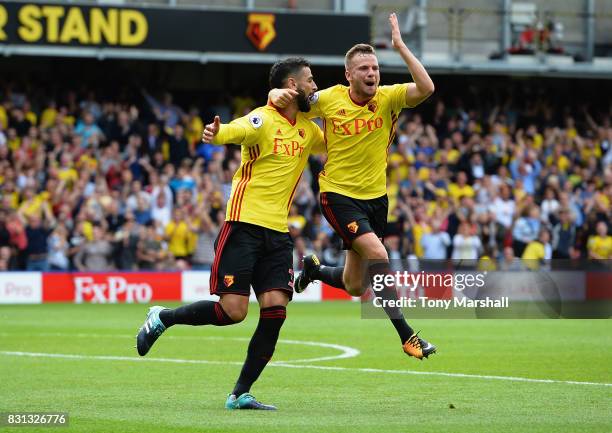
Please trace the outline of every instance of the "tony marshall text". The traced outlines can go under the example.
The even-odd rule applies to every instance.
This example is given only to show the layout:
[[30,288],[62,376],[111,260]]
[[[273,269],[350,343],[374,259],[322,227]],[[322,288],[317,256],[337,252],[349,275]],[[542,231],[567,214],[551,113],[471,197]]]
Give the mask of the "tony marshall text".
[[475,300],[464,297],[460,298],[444,299],[430,299],[426,297],[411,298],[401,297],[397,299],[386,300],[379,297],[375,297],[372,302],[375,307],[382,308],[388,307],[411,308],[421,307],[424,308],[441,308],[445,309],[454,308],[508,308],[509,304],[509,297],[502,297],[498,299],[493,299],[489,297],[482,299]]

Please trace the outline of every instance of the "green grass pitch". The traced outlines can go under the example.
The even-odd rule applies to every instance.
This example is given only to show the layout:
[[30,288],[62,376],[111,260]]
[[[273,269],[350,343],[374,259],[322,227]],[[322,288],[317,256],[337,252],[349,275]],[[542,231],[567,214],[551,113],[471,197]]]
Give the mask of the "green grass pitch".
[[[176,326],[163,335],[143,361],[136,354],[134,337],[148,309],[142,305],[74,305],[0,306],[0,411],[51,411],[70,412],[70,424],[66,432],[305,432],[612,432],[612,328],[609,320],[411,320],[411,324],[439,348],[439,353],[422,362],[405,356],[393,329],[386,320],[361,320],[358,302],[291,303],[273,364],[268,367],[251,391],[263,402],[278,405],[278,412],[227,411],[222,406],[236,379],[258,316],[254,303],[247,321],[226,328]],[[360,351],[358,355],[345,348],[346,358],[337,358],[343,351],[314,343],[337,344]],[[78,355],[74,357],[20,356],[11,352]],[[48,429],[0,427],[0,431],[39,432]],[[499,379],[494,376],[551,380],[541,382]],[[328,357],[336,359],[311,361],[307,359]]]

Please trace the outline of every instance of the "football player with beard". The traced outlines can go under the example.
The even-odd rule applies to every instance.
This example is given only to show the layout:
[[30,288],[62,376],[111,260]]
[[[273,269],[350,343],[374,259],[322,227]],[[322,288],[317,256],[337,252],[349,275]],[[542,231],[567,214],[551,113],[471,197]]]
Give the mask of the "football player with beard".
[[160,306],[152,307],[137,337],[137,352],[143,357],[159,337],[168,327],[180,324],[196,326],[202,325],[225,326],[241,322],[247,314],[251,285],[259,302],[260,318],[247,350],[247,356],[238,380],[225,405],[227,409],[245,409],[276,410],[275,406],[260,403],[250,393],[250,389],[273,355],[280,331],[286,316],[286,307],[293,294],[293,241],[289,235],[287,217],[300,177],[311,152],[324,150],[324,139],[320,128],[302,113],[311,109],[308,99],[317,89],[308,61],[302,58],[290,58],[275,63],[270,70],[270,88],[287,88],[296,92],[297,97],[281,109],[272,105],[257,108],[247,115],[226,124],[221,124],[218,116],[206,126],[202,137],[203,141],[219,145],[232,143],[242,145],[242,161],[233,178],[231,195],[227,204],[226,219],[215,243],[215,257],[210,276],[210,293],[220,297],[219,302],[203,300],[171,310]]

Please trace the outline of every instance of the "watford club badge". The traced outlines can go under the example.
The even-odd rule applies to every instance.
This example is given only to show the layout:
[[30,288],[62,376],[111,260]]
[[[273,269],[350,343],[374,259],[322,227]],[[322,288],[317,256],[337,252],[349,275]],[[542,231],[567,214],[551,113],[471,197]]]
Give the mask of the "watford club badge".
[[301,138],[305,138],[305,130],[301,128],[297,130],[299,131],[298,132]]
[[234,281],[234,276],[232,275],[225,275],[224,278],[224,283],[226,287],[229,287],[233,285]]
[[356,221],[353,221],[347,225],[348,230],[352,233],[354,234],[357,233],[359,227]]
[[260,51],[264,51],[268,46],[276,37],[276,33],[274,25],[275,19],[275,14],[264,14],[252,13],[248,15],[248,22],[246,34],[251,43]]
[[377,103],[375,101],[371,101],[373,102],[368,103],[368,110],[374,113],[375,113],[377,108]]

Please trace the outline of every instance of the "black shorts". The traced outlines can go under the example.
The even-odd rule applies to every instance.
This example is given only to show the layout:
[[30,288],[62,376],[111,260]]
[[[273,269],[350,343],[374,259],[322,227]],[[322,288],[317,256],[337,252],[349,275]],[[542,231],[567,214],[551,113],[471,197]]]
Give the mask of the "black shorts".
[[322,213],[334,229],[343,240],[343,249],[347,250],[352,248],[352,242],[361,235],[366,233],[373,232],[382,240],[386,229],[388,209],[388,201],[387,194],[374,199],[364,200],[357,199],[331,192],[322,192],[320,195],[320,205]]
[[271,290],[279,289],[288,292],[290,300],[293,294],[293,241],[288,233],[279,232],[256,225],[240,222],[226,221],[220,231],[215,243],[215,256],[210,275],[210,293],[218,295],[228,293],[249,296],[251,285],[256,295]]

